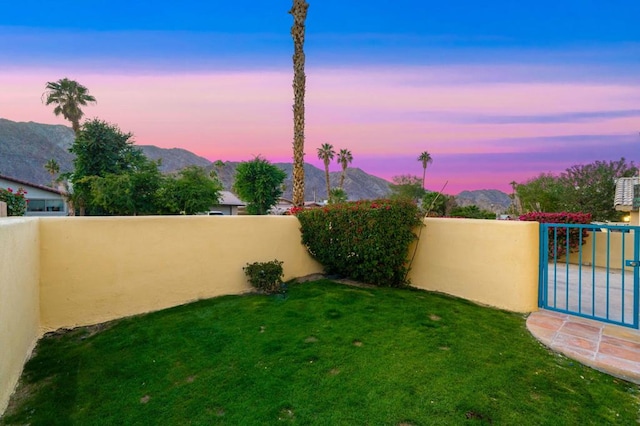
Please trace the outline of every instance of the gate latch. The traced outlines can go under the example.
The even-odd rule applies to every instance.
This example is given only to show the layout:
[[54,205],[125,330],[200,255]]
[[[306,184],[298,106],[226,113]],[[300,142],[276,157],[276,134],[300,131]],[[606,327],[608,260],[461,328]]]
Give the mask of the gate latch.
[[626,260],[625,263],[626,266],[633,267],[640,267],[640,261],[630,260]]

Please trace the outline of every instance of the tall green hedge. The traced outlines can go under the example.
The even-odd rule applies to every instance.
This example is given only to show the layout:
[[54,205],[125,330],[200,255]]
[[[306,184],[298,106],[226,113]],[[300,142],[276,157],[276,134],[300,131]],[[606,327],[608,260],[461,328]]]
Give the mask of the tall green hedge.
[[332,205],[323,208],[299,211],[296,215],[301,223],[302,241],[312,256],[322,264],[327,274],[335,274],[359,281],[382,286],[398,287],[408,284],[406,277],[408,271],[407,264],[409,244],[417,238],[415,232],[422,223],[417,207],[413,202],[400,200],[368,200]]

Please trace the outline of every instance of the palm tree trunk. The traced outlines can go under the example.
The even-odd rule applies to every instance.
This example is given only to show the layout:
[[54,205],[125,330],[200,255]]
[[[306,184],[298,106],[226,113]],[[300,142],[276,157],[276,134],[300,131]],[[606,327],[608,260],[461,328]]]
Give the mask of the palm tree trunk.
[[305,26],[308,4],[305,0],[293,0],[293,4],[292,8],[289,12],[294,17],[294,23],[291,29],[291,33],[294,44],[293,66],[294,72],[293,86],[294,92],[294,103],[293,107],[294,125],[293,158],[294,162],[292,175],[293,185],[293,202],[294,206],[300,207],[304,205],[304,192],[305,180],[304,171],[305,105],[304,101],[306,88],[305,61],[304,47],[305,31]]
[[425,188],[425,183],[426,171],[426,167],[423,167],[423,172],[422,185],[423,191]]
[[330,196],[330,188],[329,167],[328,163],[325,162],[325,176],[326,182],[327,196],[327,200],[329,200]]
[[345,178],[346,168],[343,168],[340,181],[340,189],[343,189],[344,182]]

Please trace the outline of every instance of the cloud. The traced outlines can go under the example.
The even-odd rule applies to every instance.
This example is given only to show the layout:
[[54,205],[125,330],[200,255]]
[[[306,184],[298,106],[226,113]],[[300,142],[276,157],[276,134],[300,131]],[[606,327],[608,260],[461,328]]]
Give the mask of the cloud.
[[629,109],[627,110],[612,110],[581,112],[567,112],[552,114],[528,115],[493,115],[473,114],[455,113],[425,112],[423,116],[454,123],[469,123],[496,124],[557,123],[575,123],[596,122],[619,118],[631,118],[640,117],[640,109]]

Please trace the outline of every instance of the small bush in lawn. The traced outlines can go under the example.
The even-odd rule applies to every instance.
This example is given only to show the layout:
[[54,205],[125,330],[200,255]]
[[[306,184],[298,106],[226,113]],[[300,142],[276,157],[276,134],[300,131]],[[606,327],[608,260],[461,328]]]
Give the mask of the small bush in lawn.
[[279,292],[282,288],[282,279],[284,274],[282,266],[283,262],[274,259],[273,261],[263,262],[248,263],[243,269],[249,280],[249,283],[255,288],[267,294],[273,294]]
[[416,204],[410,201],[400,200],[367,200],[332,205],[319,209],[304,210],[296,214],[301,224],[303,242],[312,256],[322,264],[326,273],[339,275],[356,280],[377,285],[396,287],[406,285],[407,261],[409,244],[417,238],[413,230],[422,225]]
[[[578,250],[580,246],[580,235],[582,232],[582,244],[584,244],[588,235],[588,231],[584,228],[582,231],[578,228],[567,228],[560,227],[556,228],[550,228],[548,231],[549,238],[548,253],[550,259],[561,257],[567,254],[567,233],[568,235],[568,244],[570,253]],[[531,212],[519,217],[520,221],[536,221],[540,223],[567,224],[589,224],[593,216],[589,213],[567,213],[565,212],[557,213]]]

